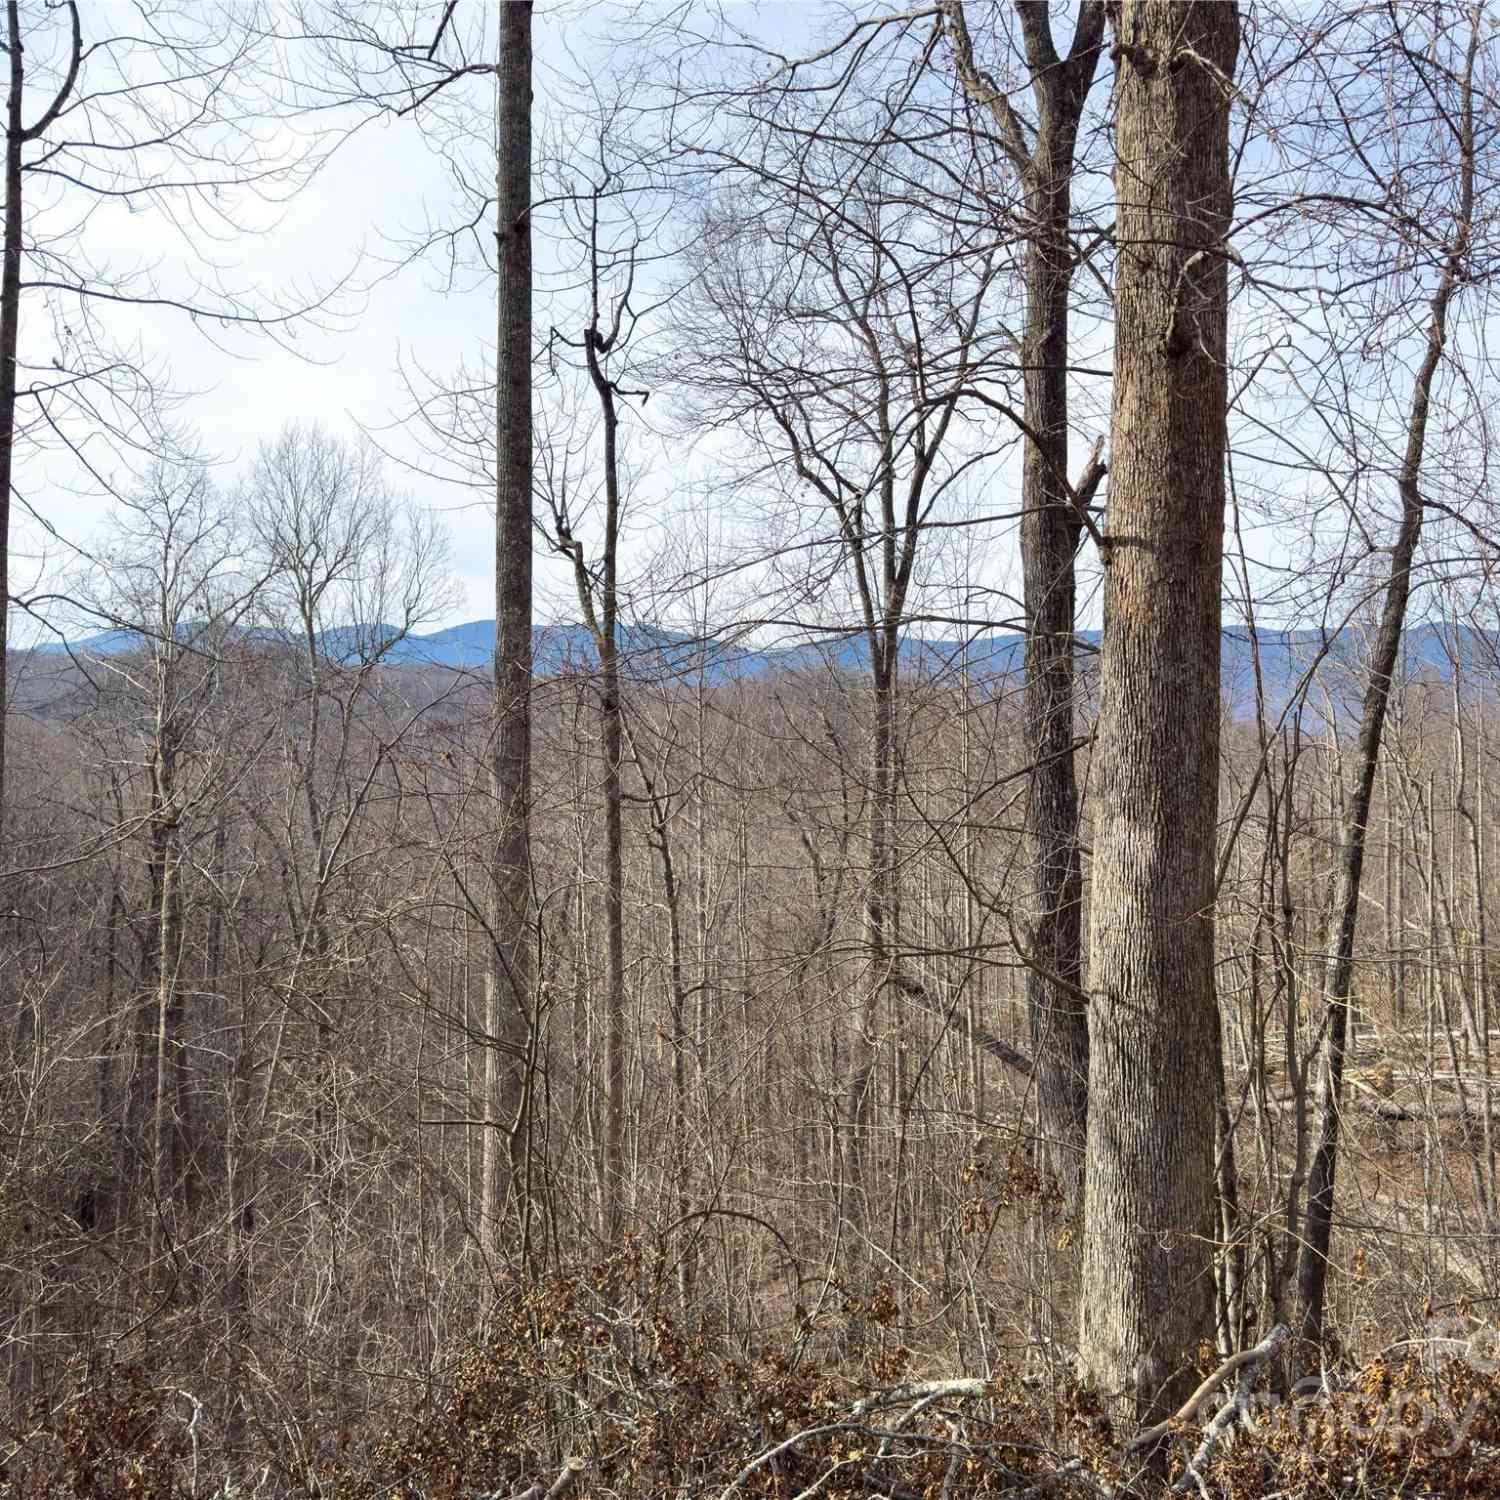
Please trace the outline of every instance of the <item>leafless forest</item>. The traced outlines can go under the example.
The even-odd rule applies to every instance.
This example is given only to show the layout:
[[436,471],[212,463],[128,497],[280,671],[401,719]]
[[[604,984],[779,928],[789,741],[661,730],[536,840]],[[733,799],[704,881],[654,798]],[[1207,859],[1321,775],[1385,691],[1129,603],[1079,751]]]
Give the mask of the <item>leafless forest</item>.
[[[1485,5],[983,0],[791,10],[426,3],[143,13],[148,46],[103,7],[10,2],[5,251],[0,297],[0,492],[33,517],[65,471],[109,492],[109,520],[41,584],[10,582],[1,815],[0,1497],[133,1496],[999,1496],[1500,1494],[1495,850],[1500,847],[1500,527],[1488,479],[1490,243],[1500,163],[1500,14]],[[117,304],[273,339],[335,315],[337,296],[171,288],[111,269],[81,201],[141,197],[190,229],[210,202],[271,177],[250,113],[302,130],[276,189],[313,191],[361,121],[419,134],[458,206],[402,255],[485,289],[471,362],[394,381],[418,460],[309,420],[273,434],[231,473],[202,461],[162,374],[106,321]],[[471,659],[430,646],[456,609],[451,558],[426,488],[449,486],[494,508],[494,628]],[[563,87],[548,37],[573,28],[581,82]]]

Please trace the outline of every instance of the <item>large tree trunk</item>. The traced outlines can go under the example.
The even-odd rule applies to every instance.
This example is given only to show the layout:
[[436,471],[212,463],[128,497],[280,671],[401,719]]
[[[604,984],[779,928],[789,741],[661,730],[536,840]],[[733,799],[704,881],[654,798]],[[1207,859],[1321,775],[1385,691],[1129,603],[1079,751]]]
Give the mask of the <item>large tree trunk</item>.
[[1353,985],[1355,940],[1369,817],[1393,675],[1397,666],[1423,516],[1420,482],[1432,391],[1445,348],[1450,306],[1461,285],[1470,246],[1475,182],[1475,158],[1472,77],[1479,30],[1476,18],[1461,86],[1461,113],[1455,125],[1459,158],[1458,209],[1439,284],[1430,303],[1425,354],[1414,381],[1403,460],[1398,479],[1401,515],[1363,701],[1353,785],[1346,800],[1340,849],[1334,875],[1325,981],[1327,1043],[1319,1081],[1318,1112],[1298,1267],[1299,1322],[1302,1338],[1316,1342],[1322,1339],[1325,1286],[1334,1201],[1349,1006]]
[[1118,13],[1116,163],[1118,270],[1105,628],[1096,765],[1099,816],[1094,852],[1090,934],[1090,1059],[1081,1330],[1082,1359],[1122,1419],[1146,1423],[1174,1409],[1194,1381],[1192,1361],[1201,1340],[1213,1334],[1214,1297],[1216,1003],[1213,914],[1219,751],[1221,573],[1225,495],[1227,275],[1222,245],[1232,207],[1228,147],[1229,88],[1240,37],[1237,6],[1178,0],[1126,0]]
[[498,825],[492,868],[491,955],[487,993],[485,1092],[489,1124],[484,1134],[481,1215],[490,1244],[496,1243],[527,1137],[527,1055],[531,1023],[530,870],[529,844],[532,630],[531,163],[531,0],[502,6],[497,184],[496,611],[491,779]]

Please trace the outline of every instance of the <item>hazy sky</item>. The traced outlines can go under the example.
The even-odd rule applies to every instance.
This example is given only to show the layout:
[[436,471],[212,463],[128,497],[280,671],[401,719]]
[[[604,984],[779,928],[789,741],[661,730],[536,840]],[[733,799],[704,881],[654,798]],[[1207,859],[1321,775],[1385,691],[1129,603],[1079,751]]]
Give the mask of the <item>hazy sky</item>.
[[[402,421],[412,402],[399,372],[445,377],[464,363],[487,372],[493,349],[493,283],[483,274],[447,286],[436,258],[400,267],[401,246],[431,227],[457,224],[465,209],[435,142],[413,119],[367,118],[301,192],[276,209],[240,200],[226,204],[259,233],[222,236],[207,246],[218,279],[253,294],[291,300],[352,277],[351,288],[334,296],[329,316],[299,325],[288,349],[265,337],[199,326],[175,309],[111,309],[106,318],[108,335],[167,369],[174,388],[194,393],[176,413],[228,484],[288,421],[315,422],[351,438],[362,428],[394,456],[389,477],[444,519],[458,591],[441,624],[492,615],[492,522],[484,496],[445,485],[416,469],[445,466]],[[753,495],[727,505],[707,488],[719,439],[661,447],[633,410],[635,502],[627,543],[638,560],[666,547],[691,552],[755,524]],[[542,0],[535,19],[538,157],[587,148],[589,128],[561,111],[564,82],[625,72],[645,54],[597,37],[641,11],[605,0]],[[75,466],[22,449],[15,488],[41,521],[13,512],[12,592],[20,595],[63,579],[99,535],[109,503]],[[42,223],[69,222],[95,271],[146,267],[169,292],[190,286],[194,270],[178,230],[157,212],[107,204],[82,221],[63,198]],[[982,613],[999,622],[1016,616],[1013,528],[942,532],[950,553],[932,571],[958,596],[971,576],[992,591]],[[789,52],[801,50],[821,9],[812,4],[710,4],[696,0],[678,14],[707,27],[720,15]],[[23,310],[22,356],[45,373],[49,338],[64,338],[69,309],[32,296]],[[1081,381],[1073,407],[1078,454],[1107,424],[1107,388],[1101,380],[1091,394]],[[1260,326],[1245,302],[1236,307],[1235,355],[1242,361],[1294,333]],[[568,578],[555,554],[542,552],[538,570],[542,614],[568,615]],[[493,80],[477,75],[460,83],[444,101],[470,101],[481,136],[491,115]],[[986,471],[981,509],[998,513],[1013,506],[1015,474],[1003,463]],[[92,0],[83,10],[85,27],[123,26],[135,9],[117,0]],[[730,572],[706,607],[720,617],[731,612],[735,588],[754,593],[754,574]],[[661,570],[644,581],[638,612],[655,615],[669,586]],[[1273,562],[1285,556],[1273,520],[1249,541]],[[1290,384],[1275,423],[1291,431],[1305,402]],[[101,443],[87,450],[103,478],[130,487]],[[493,0],[460,0],[459,16],[494,26]],[[478,140],[470,163],[475,179],[487,183],[494,164],[488,141]],[[1095,323],[1090,362],[1108,367],[1108,325]],[[546,215],[537,215],[539,269],[549,266]],[[382,0],[358,0],[356,16],[381,15]],[[654,89],[650,73],[634,83],[638,101]],[[1294,523],[1306,505],[1294,494],[1285,503]],[[563,313],[539,303],[540,327]],[[13,637],[24,642],[31,627],[17,619]],[[1238,458],[1237,482],[1257,476]],[[288,126],[271,144],[295,144]],[[27,58],[44,68],[45,46]],[[745,67],[772,66],[741,53]],[[487,219],[474,230],[489,243]],[[1271,488],[1287,488],[1273,471]]]
[[[427,458],[400,421],[411,405],[400,371],[447,375],[465,360],[483,369],[492,356],[494,319],[492,283],[472,274],[449,287],[437,258],[401,265],[405,246],[429,228],[458,222],[463,210],[446,166],[412,119],[369,119],[342,144],[312,181],[277,207],[238,195],[228,207],[259,232],[221,239],[208,253],[221,281],[251,293],[293,300],[350,278],[328,311],[298,324],[284,340],[199,325],[176,309],[106,309],[106,329],[115,346],[129,346],[136,338],[146,359],[168,372],[172,388],[193,393],[176,412],[228,484],[265,440],[291,421],[316,422],[352,438],[362,427],[391,454],[421,465]],[[109,499],[57,459],[22,453],[17,490],[40,515],[42,526],[20,511],[14,521],[12,590],[27,593],[42,579],[62,577],[99,535],[109,509]],[[423,503],[440,511],[449,532],[460,601],[444,622],[492,615],[492,526],[483,500],[392,464],[389,476]],[[181,253],[179,232],[154,209],[130,212],[106,205],[77,240],[97,268],[148,269],[157,285],[174,294],[192,286],[200,271]],[[541,5],[535,23],[539,114],[549,110],[559,68],[572,71],[553,8]],[[33,296],[23,311],[23,360],[47,364],[48,323],[68,317]],[[93,2],[83,9],[84,26],[124,28],[128,7]],[[462,82],[482,121],[494,84],[481,75]],[[128,488],[121,469],[95,452],[101,475]],[[573,26],[567,40],[579,46],[583,34]],[[280,138],[291,149],[297,138],[289,131]]]
[[[293,298],[352,277],[353,285],[333,297],[331,314],[298,324],[283,348],[269,337],[199,326],[177,309],[110,310],[107,331],[117,345],[138,337],[146,358],[167,366],[173,388],[194,393],[176,412],[228,482],[260,443],[290,421],[316,421],[353,437],[361,423],[394,452],[410,453],[410,442],[391,422],[404,405],[396,368],[403,361],[444,372],[466,355],[477,360],[492,337],[492,301],[483,287],[443,294],[434,272],[419,264],[394,272],[362,295],[354,288],[372,282],[395,253],[386,236],[397,236],[451,210],[451,195],[444,171],[410,120],[372,121],[347,140],[312,181],[279,208],[239,198],[238,216],[261,230],[213,246],[212,259],[225,283],[257,293]],[[97,217],[80,243],[115,267],[152,266],[157,283],[172,290],[190,286],[196,269],[177,251],[177,234],[154,210],[125,215],[117,210]],[[64,540],[85,547],[97,535],[109,504],[103,496],[47,483],[61,468],[23,456],[16,484]],[[459,497],[409,476],[392,475],[427,503],[444,507],[465,594],[462,615],[488,615],[487,517],[454,505]],[[67,571],[68,548],[20,515],[17,542],[31,560],[12,563],[13,591],[21,592],[39,571]],[[44,310],[31,303],[22,352],[45,340]],[[99,14],[92,5],[83,11],[86,26]]]
[[[352,276],[353,289],[334,295],[329,315],[308,319],[286,341],[198,325],[175,309],[107,309],[107,329],[117,345],[138,338],[146,357],[164,365],[174,388],[193,393],[176,414],[228,486],[266,440],[291,421],[316,422],[352,438],[362,428],[393,457],[390,478],[444,518],[458,594],[439,624],[493,615],[492,519],[484,498],[417,471],[445,466],[415,429],[402,423],[412,404],[401,374],[446,376],[464,362],[487,371],[493,355],[493,281],[471,274],[448,286],[441,254],[401,266],[405,246],[432,228],[461,222],[466,209],[433,139],[414,120],[366,117],[309,184],[274,210],[238,195],[230,207],[258,232],[221,238],[209,251],[219,279],[251,293],[294,299]],[[629,47],[600,47],[599,33],[642,12],[635,6],[573,0],[537,6],[534,23],[537,158],[588,141],[588,131],[558,101],[605,57],[624,72],[633,60]],[[17,488],[45,520],[41,527],[19,510],[14,521],[12,592],[21,594],[66,574],[99,537],[111,504],[98,485],[81,482],[76,466],[24,455]],[[721,537],[739,523],[709,500],[690,496],[695,468],[679,444],[666,450],[633,411],[634,506],[626,544],[639,559],[682,543],[681,507],[699,505],[693,527]],[[179,232],[156,212],[105,207],[89,222],[79,243],[113,267],[151,267],[155,282],[171,292],[191,284],[197,270],[181,252]],[[733,4],[687,12],[692,23],[721,15],[792,51],[818,10],[803,4]],[[538,569],[541,614],[569,615],[570,577],[555,554],[542,551]],[[479,75],[460,83],[445,100],[470,100],[481,129],[492,104],[493,80]],[[23,354],[45,363],[46,312],[28,305],[23,323]],[[122,24],[130,8],[103,0],[84,9],[85,25]],[[552,264],[545,214],[537,215],[539,276]],[[483,0],[461,0],[459,15],[493,25],[493,13]],[[470,167],[485,182],[494,162],[481,138]],[[744,579],[730,576],[711,603],[718,613]],[[125,489],[129,478],[95,452],[101,474]],[[564,314],[539,300],[538,325]],[[17,619],[13,635],[22,642],[34,628]],[[652,89],[649,75],[634,84],[636,100]],[[490,243],[488,218],[477,230]]]
[[[254,233],[222,235],[207,251],[219,280],[254,295],[292,301],[351,276],[352,288],[333,296],[328,315],[308,319],[285,341],[198,324],[175,309],[104,309],[105,327],[116,345],[138,344],[178,390],[192,393],[176,414],[229,487],[258,447],[290,421],[316,422],[351,438],[362,429],[393,456],[390,478],[442,517],[450,541],[457,600],[439,625],[493,615],[493,523],[484,495],[445,484],[420,470],[450,468],[415,428],[401,424],[413,404],[401,374],[446,377],[464,362],[487,372],[493,349],[493,282],[473,273],[448,286],[440,255],[402,266],[403,247],[435,226],[457,224],[467,211],[434,139],[413,120],[366,117],[307,186],[274,209],[235,194],[225,203]],[[742,512],[697,487],[712,468],[716,441],[660,446],[658,400],[646,425],[639,410],[630,413],[633,495],[626,545],[634,560],[654,559],[663,548],[704,552],[707,537],[746,536]],[[543,1],[535,11],[536,158],[588,145],[589,131],[559,102],[580,79],[628,71],[638,55],[599,34],[644,13],[639,8],[594,0]],[[18,508],[13,521],[12,594],[58,586],[99,539],[111,506],[106,494],[68,461],[22,452],[16,487],[42,524]],[[177,228],[155,210],[96,209],[76,242],[100,268],[150,268],[154,283],[175,294],[199,276]],[[689,26],[724,19],[789,52],[800,51],[819,8],[810,4],[730,4],[685,11]],[[978,571],[999,591],[989,613],[1011,620],[1010,542],[991,529],[964,543],[940,571],[958,580]],[[569,574],[555,553],[542,549],[537,570],[542,617],[576,615]],[[755,595],[751,572],[731,570],[697,606],[721,617],[733,613],[737,594]],[[23,358],[46,367],[49,313],[32,300],[23,312]],[[470,101],[481,133],[492,114],[493,80],[479,75],[461,82],[443,102]],[[653,563],[628,613],[661,616],[668,573]],[[99,0],[84,9],[85,26],[129,28],[130,6]],[[96,444],[90,453],[100,477],[128,491],[129,474]],[[469,162],[475,179],[488,184],[493,150],[480,136]],[[485,0],[460,0],[459,16],[492,26],[495,13]],[[537,214],[540,276],[551,264],[546,215]],[[556,304],[538,304],[539,340],[549,318],[565,319]],[[650,73],[625,89],[637,103],[654,88]],[[741,65],[770,72],[773,60],[740,53]],[[81,629],[60,604],[51,613],[71,635]],[[17,618],[12,638],[24,643],[37,628]],[[285,130],[273,143],[291,148],[297,138]],[[356,113],[315,122],[352,124]],[[477,230],[490,243],[488,218]]]

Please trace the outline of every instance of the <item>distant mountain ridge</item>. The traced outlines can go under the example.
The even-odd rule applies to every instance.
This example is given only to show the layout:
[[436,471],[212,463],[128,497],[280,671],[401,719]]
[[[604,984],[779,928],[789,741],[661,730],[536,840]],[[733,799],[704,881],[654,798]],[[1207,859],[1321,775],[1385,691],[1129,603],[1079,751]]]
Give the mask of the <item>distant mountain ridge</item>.
[[[636,680],[680,679],[715,684],[811,670],[862,671],[869,665],[868,647],[860,635],[847,632],[797,644],[765,646],[695,636],[644,623],[620,627],[621,670]],[[1314,666],[1319,687],[1344,703],[1357,688],[1365,645],[1363,634],[1351,628],[1333,635],[1317,630],[1260,630],[1253,636],[1245,627],[1224,628],[1220,663],[1227,697],[1237,710],[1254,705],[1257,661],[1267,703],[1280,707]],[[905,636],[900,647],[903,669],[925,676],[964,672],[978,680],[1021,675],[1025,637],[1012,633],[983,634],[963,640]],[[1405,632],[1403,672],[1449,681],[1455,662],[1468,674],[1489,670],[1500,682],[1500,631],[1420,625]],[[493,650],[494,621],[476,620],[429,633],[407,635],[385,650],[383,661],[393,667],[473,671],[489,667]],[[534,634],[534,668],[543,677],[595,669],[597,657],[590,631],[580,623],[539,626]],[[397,634],[395,626],[338,626],[320,637],[320,648],[335,660],[357,660]],[[143,639],[138,632],[114,629],[65,644],[52,642],[35,648],[38,655],[113,655],[136,648]],[[1078,635],[1081,656],[1096,653],[1101,632],[1085,630]],[[290,639],[266,628],[250,628],[241,633],[253,639]]]

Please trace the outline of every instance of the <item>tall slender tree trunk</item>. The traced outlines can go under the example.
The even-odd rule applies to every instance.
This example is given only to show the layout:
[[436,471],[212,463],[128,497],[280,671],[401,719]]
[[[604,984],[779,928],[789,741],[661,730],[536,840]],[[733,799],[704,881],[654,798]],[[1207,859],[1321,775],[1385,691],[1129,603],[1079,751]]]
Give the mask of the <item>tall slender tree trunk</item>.
[[224,1127],[224,1184],[227,1209],[224,1224],[224,1263],[222,1293],[226,1350],[228,1361],[226,1436],[231,1452],[238,1452],[245,1441],[250,1415],[245,1378],[245,1355],[250,1339],[251,1249],[255,1226],[255,1179],[252,1143],[247,1136],[253,1119],[252,1086],[255,1029],[252,987],[242,975],[239,984],[239,998],[233,1057],[228,1082]]
[[[701,646],[695,686],[694,846],[693,859],[695,937],[697,976],[693,1040],[700,1108],[708,1110],[708,1081],[712,1072],[711,1031],[716,1008],[714,1001],[716,981],[710,943],[712,887],[708,855],[709,781],[706,732],[708,713],[706,645]],[[706,643],[710,627],[706,612],[700,628]]]
[[1096,66],[1103,30],[1103,5],[1084,5],[1068,62],[1059,66],[1045,33],[1047,5],[1020,5],[1039,118],[1026,194],[1033,231],[1026,258],[1025,417],[1030,432],[1023,467],[1021,545],[1027,629],[1025,652],[1025,731],[1031,774],[1026,824],[1032,870],[1031,944],[1039,967],[1027,971],[1027,1000],[1036,1060],[1041,1156],[1071,1207],[1081,1207],[1087,1108],[1088,1040],[1086,1007],[1078,997],[1082,974],[1079,808],[1074,762],[1074,675],[1075,557],[1082,524],[1067,493],[1069,301],[1073,262],[1067,236],[1076,139],[1083,103]]
[[1024,672],[1026,749],[1032,765],[1026,823],[1032,880],[1030,942],[1037,966],[1027,971],[1027,1003],[1037,1069],[1037,1099],[1041,1159],[1060,1186],[1070,1208],[1081,1205],[1087,1110],[1088,1041],[1086,1005],[1078,998],[1082,977],[1082,883],[1078,832],[1079,804],[1074,762],[1074,557],[1081,525],[1062,488],[1067,460],[1066,395],[1067,309],[1071,274],[1065,237],[1066,187],[1060,224],[1052,218],[1049,204],[1038,204],[1048,229],[1059,228],[1058,239],[1034,240],[1029,253],[1026,345],[1026,414],[1028,425],[1046,444],[1028,441],[1023,476],[1021,543],[1027,625]]
[[23,146],[43,133],[55,120],[74,90],[83,53],[77,0],[66,0],[71,26],[71,51],[62,82],[46,110],[28,129],[23,120],[25,57],[21,33],[19,0],[6,0],[6,30],[9,67],[4,170],[5,187],[3,257],[0,261],[0,849],[2,845],[8,804],[6,771],[8,691],[8,550],[17,402],[17,374],[23,234]]
[[606,1208],[605,1233],[613,1239],[621,1230],[623,1205],[626,1054],[622,784],[624,733],[618,633],[618,549],[622,502],[619,468],[619,414],[616,388],[602,363],[615,341],[600,330],[599,284],[594,280],[592,317],[583,339],[588,371],[601,407],[606,508],[601,578],[596,607],[594,578],[585,565],[581,542],[569,541],[566,546],[574,566],[577,594],[599,657],[602,690],[600,708],[601,787],[605,821],[605,871],[604,894],[606,935],[605,1036],[606,1114],[602,1168]]
[[[605,818],[605,915],[607,962],[605,992],[605,1046],[606,1112],[604,1150],[606,1232],[612,1239],[621,1229],[625,1187],[624,1146],[627,1037],[625,1007],[623,824],[622,819],[622,709],[617,642],[615,638],[613,588],[611,584],[604,612],[611,620],[600,643],[603,695],[600,712],[601,748],[604,760],[602,789]],[[607,570],[612,572],[612,548]]]
[[[1103,0],[1089,0],[1080,7],[1068,56],[1056,53],[1047,0],[1018,0],[1017,7],[1035,104],[1035,136],[1029,144],[1009,104],[975,64],[961,0],[947,0],[944,19],[954,37],[958,76],[972,102],[988,108],[1025,189],[1027,213],[1026,309],[1023,342],[1024,415],[1027,431],[1022,483],[1021,551],[1027,628],[1024,665],[1026,749],[1032,765],[1026,826],[1031,872],[1031,947],[1036,966],[1027,974],[1027,1002],[1035,1053],[1041,1161],[1061,1187],[1070,1209],[1081,1205],[1087,1101],[1088,1046],[1087,1009],[1080,997],[1082,884],[1078,833],[1079,805],[1074,760],[1074,687],[1075,557],[1082,526],[1067,480],[1069,301],[1074,262],[1068,239],[1072,181],[1081,113],[1100,55],[1105,16]],[[1096,460],[1084,485],[1091,491],[1103,474]]]
[[586,366],[601,411],[603,476],[605,496],[604,530],[597,570],[589,565],[583,542],[572,537],[566,492],[553,496],[556,546],[571,562],[579,610],[589,630],[599,661],[598,741],[601,758],[600,790],[604,819],[604,906],[606,957],[604,996],[604,1082],[605,1118],[598,1159],[605,1235],[612,1240],[622,1231],[624,1202],[627,1047],[624,922],[623,759],[628,730],[624,718],[619,640],[618,552],[623,500],[619,462],[620,393],[606,364],[622,329],[618,310],[608,329],[602,315],[597,248],[598,218],[590,226],[593,271],[589,319],[576,346],[584,350]]
[[1432,393],[1446,344],[1450,307],[1462,284],[1471,237],[1475,182],[1474,106],[1472,80],[1481,18],[1476,10],[1460,92],[1460,111],[1455,125],[1459,158],[1458,207],[1440,279],[1429,306],[1426,348],[1414,380],[1403,459],[1398,479],[1401,514],[1362,706],[1353,785],[1346,799],[1335,875],[1324,986],[1327,1009],[1327,1039],[1318,1090],[1318,1111],[1298,1267],[1298,1299],[1301,1336],[1313,1342],[1321,1341],[1339,1146],[1342,1087],[1354,969],[1354,950],[1369,817],[1393,675],[1397,665],[1423,516],[1420,484]]
[[529,818],[531,766],[532,582],[531,209],[531,0],[517,0],[502,7],[498,99],[497,225],[496,522],[496,614],[491,781],[498,823],[492,867],[491,954],[487,991],[485,1091],[490,1120],[484,1134],[481,1216],[491,1245],[497,1245],[507,1202],[513,1195],[526,1147],[532,981]]
[[[650,818],[649,840],[659,859],[662,898],[668,920],[668,998],[672,1025],[670,1034],[672,1087],[667,1146],[662,1155],[671,1176],[661,1195],[682,1227],[683,1239],[675,1271],[681,1315],[690,1326],[699,1311],[694,1305],[697,1260],[696,1241],[690,1225],[692,1166],[689,1123],[688,1055],[693,1038],[689,1017],[682,910],[683,886],[679,879],[672,829],[674,810],[670,792],[662,793],[628,725],[624,725],[631,756],[641,781]],[[670,759],[664,755],[660,774],[670,775]]]
[[154,1263],[175,1243],[174,1211],[181,1168],[180,1153],[183,1122],[179,1113],[180,1090],[175,1086],[179,1066],[177,1054],[180,1047],[181,1007],[178,981],[181,945],[180,855],[174,809],[168,807],[164,814],[162,879],[157,916],[158,938],[155,1050],[155,1086],[152,1125],[152,1202],[150,1209],[152,1259]]
[[25,68],[21,37],[18,0],[6,0],[9,62],[9,83],[5,155],[5,190],[3,262],[0,266],[0,840],[7,824],[6,717],[8,710],[8,547],[17,393],[17,373],[23,221],[22,150],[25,138],[22,113]]
[[1080,1353],[1106,1398],[1125,1421],[1150,1421],[1174,1409],[1195,1379],[1191,1361],[1214,1327],[1215,1063],[1218,1053],[1213,917],[1219,754],[1221,598],[1225,499],[1227,278],[1224,245],[1232,204],[1228,149],[1229,89],[1240,41],[1237,6],[1180,0],[1125,0],[1116,14],[1116,333],[1105,614],[1095,766],[1099,809],[1090,915],[1090,1060]]
[[875,1222],[875,1109],[879,1096],[876,1062],[879,1045],[880,1007],[899,963],[899,881],[895,852],[897,779],[895,757],[899,637],[894,622],[883,622],[878,630],[867,632],[872,654],[872,725],[870,748],[869,854],[866,872],[865,923],[870,962],[855,1049],[855,1065],[848,1084],[849,1174],[861,1216],[859,1228],[869,1235]]
[[1484,831],[1487,799],[1487,772],[1489,760],[1482,709],[1476,716],[1477,745],[1476,758],[1476,808],[1470,823],[1471,872],[1474,885],[1477,950],[1476,997],[1480,1043],[1479,1064],[1484,1080],[1482,1130],[1486,1195],[1491,1227],[1500,1208],[1500,1186],[1497,1182],[1497,1155],[1494,1131],[1494,1104],[1490,1082],[1491,1074],[1490,1003],[1491,983],[1488,906],[1485,882],[1487,863]]

